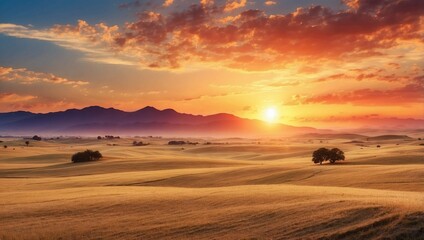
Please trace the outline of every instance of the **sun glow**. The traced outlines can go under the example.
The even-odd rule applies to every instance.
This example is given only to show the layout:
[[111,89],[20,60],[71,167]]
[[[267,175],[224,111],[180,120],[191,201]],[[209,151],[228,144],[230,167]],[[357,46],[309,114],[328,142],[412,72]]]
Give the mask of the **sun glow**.
[[264,117],[265,121],[269,122],[271,123],[276,121],[278,114],[277,110],[273,107],[270,107],[266,109],[264,113]]

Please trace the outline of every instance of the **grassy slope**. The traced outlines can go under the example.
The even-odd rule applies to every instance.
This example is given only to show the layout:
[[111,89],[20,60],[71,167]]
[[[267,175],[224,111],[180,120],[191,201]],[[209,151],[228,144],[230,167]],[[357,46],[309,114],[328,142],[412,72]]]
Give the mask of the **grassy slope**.
[[[343,143],[347,140],[332,140],[328,143],[297,141],[268,141],[231,140],[228,144],[175,147],[163,145],[167,140],[150,140],[153,145],[142,147],[132,147],[130,139],[108,141],[86,140],[62,140],[31,143],[31,147],[22,147],[22,140],[7,140],[8,149],[0,149],[0,239],[12,239],[45,238],[82,239],[80,238],[133,239],[217,238],[224,239],[270,238],[306,239],[327,238],[331,239],[397,237],[418,239],[424,235],[424,148],[415,141],[401,141],[367,142],[365,147]],[[310,162],[310,152],[324,145],[337,146],[346,151],[347,161],[341,164],[316,166]],[[90,163],[74,164],[68,162],[72,153],[87,148],[99,150],[106,156],[104,160]],[[119,146],[106,146],[112,142]],[[375,144],[380,144],[382,148],[376,149]]]

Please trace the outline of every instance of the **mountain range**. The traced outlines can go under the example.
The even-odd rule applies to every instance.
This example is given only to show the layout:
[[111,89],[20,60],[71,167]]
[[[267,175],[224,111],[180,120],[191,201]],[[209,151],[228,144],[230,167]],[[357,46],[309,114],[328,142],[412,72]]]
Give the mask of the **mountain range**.
[[180,113],[172,109],[159,110],[153,107],[148,106],[137,111],[132,112],[128,112],[112,108],[105,108],[97,106],[92,106],[81,109],[71,109],[64,111],[45,113],[34,113],[22,111],[4,113],[0,113],[0,135],[30,135],[34,134],[43,135],[62,135],[83,136],[96,135],[117,134],[134,136],[139,135],[184,136],[223,136],[227,137],[246,136],[252,136],[289,135],[319,132],[319,130],[309,127],[298,127],[281,124],[271,124],[256,120],[241,118],[231,114],[223,113],[205,116]]

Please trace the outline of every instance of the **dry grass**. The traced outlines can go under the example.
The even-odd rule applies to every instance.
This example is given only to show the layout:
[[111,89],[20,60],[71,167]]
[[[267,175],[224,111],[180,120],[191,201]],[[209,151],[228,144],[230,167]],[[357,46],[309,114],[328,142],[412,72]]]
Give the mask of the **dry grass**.
[[[218,140],[223,144],[190,146],[166,146],[167,139],[141,139],[152,143],[148,146],[138,147],[131,146],[134,139],[107,140],[67,139],[37,142],[31,142],[30,147],[23,147],[23,140],[3,139],[10,148],[0,150],[0,239],[221,239],[424,239],[424,148],[415,141],[393,141],[367,142],[365,147],[335,139],[327,143],[311,143],[300,140],[283,141],[257,140],[228,139]],[[311,151],[324,145],[341,147],[346,152],[347,162],[333,165],[313,165],[310,159]],[[88,148],[100,151],[106,158],[96,162],[74,164],[70,162],[71,154]],[[381,144],[382,148],[376,149],[376,144]],[[116,145],[107,147],[107,142]]]

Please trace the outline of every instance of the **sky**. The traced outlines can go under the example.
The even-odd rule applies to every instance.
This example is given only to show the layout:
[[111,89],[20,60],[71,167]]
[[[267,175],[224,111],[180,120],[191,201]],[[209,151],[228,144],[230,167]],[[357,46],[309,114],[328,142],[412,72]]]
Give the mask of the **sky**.
[[161,109],[172,108],[180,112],[205,115],[224,112],[247,118],[265,120],[298,126],[311,126],[323,128],[364,128],[377,125],[392,127],[422,126],[424,118],[424,0],[286,0],[276,1],[254,0],[149,0],[128,1],[124,0],[55,0],[1,0],[0,5],[0,112],[18,111],[49,112],[96,105],[134,111],[149,105]]

